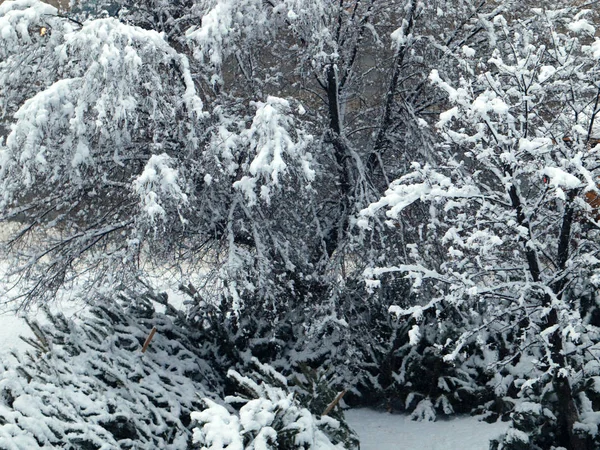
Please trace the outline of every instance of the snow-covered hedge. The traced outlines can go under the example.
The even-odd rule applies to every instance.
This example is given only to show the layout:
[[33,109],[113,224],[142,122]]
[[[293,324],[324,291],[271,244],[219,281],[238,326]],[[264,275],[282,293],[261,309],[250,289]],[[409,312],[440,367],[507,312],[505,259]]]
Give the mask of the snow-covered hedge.
[[200,412],[192,412],[192,419],[197,423],[193,438],[195,444],[203,450],[273,450],[277,449],[336,450],[357,448],[358,442],[355,435],[339,421],[325,414],[318,417],[301,404],[299,395],[289,386],[286,378],[271,367],[260,363],[255,358],[253,362],[257,368],[252,378],[243,375],[232,369],[228,374],[240,391],[240,395],[225,397],[225,403],[229,405],[237,405],[239,409],[224,406],[215,402],[208,398],[204,398],[206,408]]
[[[36,338],[28,340],[34,349],[25,356],[15,355],[16,360],[4,357],[0,362],[0,448],[10,450],[57,449],[187,449],[191,441],[190,412],[201,408],[200,397],[212,392],[218,394],[222,382],[200,356],[196,345],[186,338],[174,317],[156,313],[149,296],[120,293],[118,298],[98,298],[85,315],[76,320],[67,320],[64,316],[48,314],[49,324],[29,323]],[[152,327],[158,329],[145,354],[140,350]]]

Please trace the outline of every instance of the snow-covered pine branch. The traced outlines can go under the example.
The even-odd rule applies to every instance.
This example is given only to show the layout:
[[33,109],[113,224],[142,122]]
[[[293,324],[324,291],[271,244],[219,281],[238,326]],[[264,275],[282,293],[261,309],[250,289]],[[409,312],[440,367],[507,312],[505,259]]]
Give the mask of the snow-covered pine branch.
[[[176,324],[178,317],[156,313],[152,302],[156,297],[155,293],[129,290],[97,297],[81,317],[70,319],[47,312],[46,323],[29,323],[36,337],[27,339],[33,348],[24,355],[6,356],[0,364],[0,447],[13,450],[76,448],[146,448],[153,447],[176,450],[190,448],[192,437],[190,414],[201,407],[200,397],[218,393],[222,379],[208,364],[210,349],[206,354],[194,341],[187,338],[185,329]],[[153,326],[159,330],[146,353],[141,352],[142,343]]]

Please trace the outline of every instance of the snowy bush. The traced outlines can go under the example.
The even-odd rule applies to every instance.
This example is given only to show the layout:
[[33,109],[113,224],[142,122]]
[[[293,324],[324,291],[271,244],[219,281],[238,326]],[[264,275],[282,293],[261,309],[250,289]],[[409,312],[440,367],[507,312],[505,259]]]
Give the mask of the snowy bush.
[[261,364],[255,359],[256,370],[253,377],[243,376],[235,370],[230,370],[228,374],[237,387],[240,395],[225,397],[226,405],[236,405],[235,410],[230,406],[223,406],[207,398],[203,399],[206,407],[202,411],[192,413],[192,418],[198,425],[194,430],[194,442],[199,448],[216,450],[221,449],[247,450],[290,449],[322,450],[333,449],[354,449],[358,443],[354,435],[347,427],[343,428],[339,421],[326,415],[318,417],[301,404],[295,393],[288,385],[287,379],[269,366]]
[[[0,448],[11,450],[56,449],[187,449],[191,440],[190,413],[201,406],[199,396],[220,392],[221,380],[200,356],[197,348],[176,323],[177,317],[155,313],[152,301],[163,298],[152,294],[122,292],[112,297],[96,299],[84,315],[74,320],[66,320],[64,316],[47,313],[48,324],[29,322],[36,338],[26,338],[33,348],[24,356],[16,354],[0,362]],[[140,350],[152,327],[158,330],[145,353]]]
[[[560,420],[563,413],[572,415],[576,412],[578,420],[574,423],[573,432],[583,442],[593,448],[600,447],[600,436],[597,429],[600,424],[600,364],[597,358],[598,347],[596,343],[600,336],[600,329],[590,324],[577,330],[581,333],[577,343],[570,343],[567,360],[571,369],[561,371],[561,375],[569,380],[574,395],[573,404],[576,410],[564,411],[551,378],[543,369],[535,364],[543,355],[538,352],[530,353],[519,362],[498,373],[493,382],[496,387],[498,398],[506,393],[506,385],[510,383],[518,387],[513,393],[515,407],[510,413],[510,428],[496,443],[498,449],[507,450],[542,450],[556,446],[570,447],[565,439],[565,422]],[[582,367],[581,372],[575,372],[571,367]]]

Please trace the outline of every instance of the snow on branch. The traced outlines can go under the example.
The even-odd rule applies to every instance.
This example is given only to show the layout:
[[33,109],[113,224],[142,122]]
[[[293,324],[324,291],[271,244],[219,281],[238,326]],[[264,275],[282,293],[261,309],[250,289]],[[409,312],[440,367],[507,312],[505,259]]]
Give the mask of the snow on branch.
[[[277,372],[267,366],[257,363],[259,371],[263,373],[258,382],[251,377],[245,376],[234,370],[230,370],[228,375],[241,391],[249,395],[249,398],[235,397],[226,397],[225,401],[231,405],[242,404],[238,411],[232,413],[230,409],[208,398],[203,398],[206,409],[191,414],[192,419],[197,425],[193,431],[193,442],[205,448],[225,450],[261,449],[265,450],[279,448],[315,450],[341,450],[347,447],[341,442],[335,442],[331,432],[340,429],[340,421],[323,414],[319,420],[306,408],[301,405],[295,392],[288,388],[285,379],[279,373],[273,381],[268,378]],[[278,379],[283,379],[284,383],[280,383]]]
[[174,163],[174,159],[164,153],[160,155],[153,155],[148,161],[142,173],[137,177],[133,183],[133,189],[142,201],[142,209],[153,223],[159,217],[164,220],[167,216],[163,204],[166,202],[174,202],[176,205],[180,203],[186,204],[188,200],[187,195],[182,191],[180,177],[178,170],[171,167]]
[[543,175],[547,176],[549,184],[554,186],[563,188],[568,189],[575,189],[580,187],[584,184],[577,177],[571,174],[560,168],[554,167],[545,167],[542,171]]
[[[185,133],[184,146],[195,146],[194,130],[199,119],[206,117],[201,100],[197,94],[188,61],[168,44],[161,33],[125,24],[111,18],[87,21],[83,27],[64,34],[64,42],[51,51],[45,64],[63,77],[25,101],[14,115],[15,120],[4,147],[0,147],[0,180],[8,203],[21,187],[29,188],[42,180],[46,183],[66,183],[79,187],[93,179],[93,172],[99,177],[107,177],[106,163],[124,167],[125,162],[148,158],[152,152]],[[169,188],[169,192],[183,199],[180,192]],[[146,199],[147,205],[159,203]]]
[[[190,413],[201,407],[198,395],[218,392],[215,381],[220,379],[206,361],[197,344],[188,339],[176,316],[156,313],[151,300],[155,294],[120,290],[112,296],[96,298],[81,318],[67,319],[62,315],[53,315],[46,310],[47,318],[43,324],[29,323],[39,341],[28,340],[33,346],[26,356],[14,354],[15,358],[2,358],[0,364],[0,448],[20,450],[75,448],[125,448],[134,445],[138,448],[177,449],[187,448],[192,433],[188,426]],[[144,357],[138,350],[152,325],[160,330]]]
[[270,95],[265,102],[251,102],[257,108],[251,126],[247,129],[242,131],[235,140],[248,147],[251,159],[247,168],[247,174],[233,184],[233,187],[241,191],[247,199],[250,206],[256,203],[256,188],[260,185],[260,196],[264,201],[269,202],[272,191],[280,186],[282,177],[292,171],[296,172],[297,176],[309,183],[314,180],[315,172],[311,166],[312,155],[306,149],[312,141],[312,136],[304,134],[295,127],[290,104],[287,100]]
[[[67,120],[72,119],[75,113],[73,103],[75,94],[83,82],[81,78],[61,79],[45,90],[26,101],[15,115],[17,121],[7,139],[5,148],[0,148],[0,177],[8,182],[8,172],[11,167],[18,164],[21,168],[22,181],[26,186],[30,186],[36,178],[36,172],[42,173],[48,170],[47,153],[49,149],[42,143],[47,135],[52,133],[56,129],[65,126]],[[77,143],[74,153],[71,157],[70,165],[84,164],[89,156],[86,143],[82,140]],[[77,131],[75,123],[69,125],[73,133]]]
[[193,47],[194,51],[194,57],[203,63],[207,69],[214,71],[210,81],[214,84],[222,84],[223,82],[220,72],[224,60],[239,49],[235,42],[242,36],[249,40],[260,39],[268,34],[263,32],[271,25],[267,18],[267,10],[261,0],[219,0],[204,8],[201,25],[186,31],[186,38]]
[[458,186],[451,178],[433,169],[428,165],[421,167],[419,163],[414,163],[412,168],[417,169],[393,182],[380,200],[373,203],[359,212],[360,218],[356,224],[364,228],[369,228],[368,218],[373,216],[379,211],[385,208],[387,217],[397,219],[400,213],[407,207],[417,201],[435,201],[441,199],[474,198],[481,195],[477,186],[473,185]]
[[[249,167],[249,172],[255,176],[270,177],[274,184],[278,184],[279,178],[287,169],[287,165],[283,156],[295,157],[300,156],[306,144],[301,138],[295,142],[289,132],[293,129],[293,119],[289,116],[290,108],[289,102],[283,99],[270,96],[265,103],[261,102],[254,103],[257,109],[251,127],[246,133],[246,137],[253,147],[255,155]],[[314,177],[314,172],[308,169],[304,175],[311,181]]]
[[[116,83],[122,88],[122,83],[141,82],[145,79],[157,76],[161,66],[172,64],[178,66],[185,88],[184,101],[189,111],[194,113],[199,117],[203,117],[202,102],[197,95],[186,57],[177,53],[166,41],[161,33],[125,24],[115,19],[110,18],[88,21],[81,29],[65,35],[65,44],[56,49],[62,63],[66,64],[75,57],[84,59],[89,74],[109,82]],[[158,88],[158,93],[164,90]]]
[[31,44],[35,38],[35,34],[39,39],[39,31],[41,26],[47,24],[51,17],[56,15],[58,11],[55,7],[37,0],[18,0],[14,1],[6,1],[0,5],[0,61],[16,51],[24,45]]

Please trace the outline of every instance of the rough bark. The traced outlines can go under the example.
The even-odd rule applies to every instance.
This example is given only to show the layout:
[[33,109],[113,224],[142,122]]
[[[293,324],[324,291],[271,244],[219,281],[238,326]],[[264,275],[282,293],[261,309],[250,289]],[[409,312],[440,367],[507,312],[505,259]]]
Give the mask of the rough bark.
[[350,173],[352,168],[348,166],[348,150],[343,138],[343,126],[341,114],[340,93],[337,68],[334,64],[330,64],[327,68],[327,82],[326,86],[328,103],[329,123],[329,139],[333,147],[334,155],[338,172],[339,196],[339,217],[338,226],[329,230],[327,234],[324,238],[327,255],[330,257],[336,249],[342,235],[347,231],[348,223],[348,218],[350,211],[350,201],[352,192],[351,177]]

